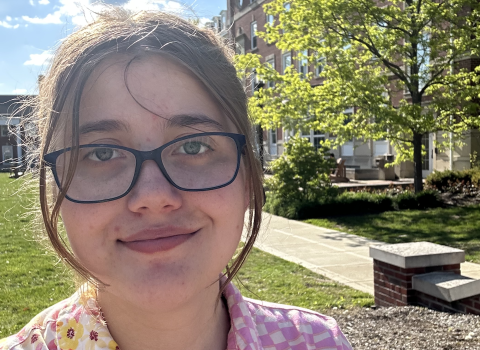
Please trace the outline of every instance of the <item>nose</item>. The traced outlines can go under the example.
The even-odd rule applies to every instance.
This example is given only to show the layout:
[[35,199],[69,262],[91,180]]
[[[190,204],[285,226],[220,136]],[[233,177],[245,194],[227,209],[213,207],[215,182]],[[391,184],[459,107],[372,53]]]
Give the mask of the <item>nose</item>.
[[133,212],[140,213],[157,212],[168,212],[180,208],[182,204],[182,197],[180,191],[171,185],[165,177],[156,163],[152,160],[148,160],[143,163],[139,176],[135,184],[127,198],[128,204],[128,208]]

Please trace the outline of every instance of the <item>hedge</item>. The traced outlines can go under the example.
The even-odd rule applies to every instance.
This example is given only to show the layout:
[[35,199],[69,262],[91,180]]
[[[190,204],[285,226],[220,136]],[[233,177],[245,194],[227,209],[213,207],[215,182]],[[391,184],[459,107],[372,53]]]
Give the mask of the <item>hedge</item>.
[[264,209],[268,212],[277,215],[302,220],[313,218],[319,218],[339,216],[361,215],[381,213],[387,211],[413,209],[425,209],[443,206],[437,191],[429,190],[415,194],[412,192],[406,192],[393,196],[385,194],[360,193],[346,192],[338,196],[327,198],[318,202],[308,202],[293,204],[286,204],[271,193],[267,193],[267,202]]
[[458,171],[454,170],[436,171],[432,173],[426,178],[425,182],[427,186],[438,189],[440,191],[449,189],[453,185],[457,183],[462,183],[466,184],[469,183],[477,188],[480,187],[480,168],[475,168]]

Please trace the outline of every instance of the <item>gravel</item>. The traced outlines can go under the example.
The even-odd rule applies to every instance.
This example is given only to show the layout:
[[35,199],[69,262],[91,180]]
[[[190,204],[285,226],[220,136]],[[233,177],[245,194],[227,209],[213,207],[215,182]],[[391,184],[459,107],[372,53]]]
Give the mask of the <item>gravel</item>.
[[347,310],[333,309],[325,313],[335,318],[339,324],[343,332],[349,340],[355,350],[369,350],[373,349],[384,350],[426,350],[448,350],[452,349],[473,350],[480,350],[480,316],[468,314],[453,314],[435,311],[420,307],[412,306],[396,307],[372,309],[368,308]]

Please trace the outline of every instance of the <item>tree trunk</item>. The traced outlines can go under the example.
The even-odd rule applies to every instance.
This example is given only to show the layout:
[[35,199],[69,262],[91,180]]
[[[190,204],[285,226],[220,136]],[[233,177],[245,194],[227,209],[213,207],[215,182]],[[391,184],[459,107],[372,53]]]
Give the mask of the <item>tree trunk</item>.
[[414,184],[415,194],[423,190],[422,164],[422,135],[420,134],[414,133],[413,137],[414,163]]

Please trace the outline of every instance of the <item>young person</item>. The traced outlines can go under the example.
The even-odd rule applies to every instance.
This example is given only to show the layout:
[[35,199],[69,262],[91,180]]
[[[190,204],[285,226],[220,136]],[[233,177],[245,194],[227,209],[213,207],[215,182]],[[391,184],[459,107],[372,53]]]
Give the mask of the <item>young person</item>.
[[[41,142],[39,158],[40,200],[46,231],[55,250],[87,282],[74,295],[39,314],[17,334],[0,341],[0,349],[169,349],[339,349],[352,349],[333,319],[308,310],[243,298],[231,281],[245,260],[259,232],[263,201],[262,172],[253,148],[252,126],[247,115],[246,97],[231,61],[232,53],[215,35],[175,16],[158,12],[133,14],[116,9],[100,15],[96,21],[69,36],[58,49],[48,73],[42,81],[35,111]],[[240,240],[247,211],[249,224],[246,244],[231,265]],[[69,246],[63,243],[58,230],[59,215],[66,230]]]

